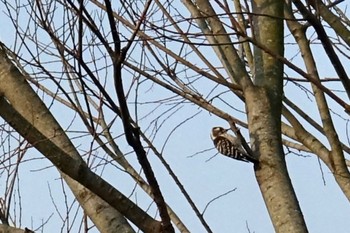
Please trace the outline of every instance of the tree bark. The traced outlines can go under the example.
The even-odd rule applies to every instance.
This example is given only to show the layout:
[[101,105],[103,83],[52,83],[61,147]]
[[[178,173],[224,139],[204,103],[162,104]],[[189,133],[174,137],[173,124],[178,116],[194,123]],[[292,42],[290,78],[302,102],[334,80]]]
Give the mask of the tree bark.
[[[248,116],[248,124],[253,152],[259,157],[259,163],[255,167],[255,174],[266,205],[274,226],[276,232],[290,232],[297,233],[307,232],[306,225],[288,174],[283,150],[281,134],[281,119],[283,88],[283,64],[274,57],[258,48],[254,47],[255,69],[254,85],[249,85],[244,89],[244,93],[246,100],[246,108]],[[253,11],[255,14],[253,18],[253,28],[256,41],[265,45],[276,54],[283,56],[284,49],[283,32],[283,1],[275,0],[261,1],[263,0],[255,0],[253,3]]]
[[255,166],[255,170],[256,178],[276,232],[290,233],[307,232],[306,227],[301,210],[295,194],[288,174],[283,152],[280,128],[280,117],[274,117],[271,115],[272,107],[271,102],[265,89],[260,87],[254,87],[246,90],[246,99],[248,115],[248,123],[253,153],[259,155],[259,164]]

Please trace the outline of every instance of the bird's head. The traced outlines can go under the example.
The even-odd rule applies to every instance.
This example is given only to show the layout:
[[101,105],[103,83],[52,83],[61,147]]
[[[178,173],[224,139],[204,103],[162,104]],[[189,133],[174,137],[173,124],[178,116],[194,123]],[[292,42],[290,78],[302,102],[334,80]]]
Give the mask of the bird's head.
[[212,130],[211,134],[211,138],[214,140],[216,137],[226,133],[229,129],[225,129],[221,127],[213,127]]

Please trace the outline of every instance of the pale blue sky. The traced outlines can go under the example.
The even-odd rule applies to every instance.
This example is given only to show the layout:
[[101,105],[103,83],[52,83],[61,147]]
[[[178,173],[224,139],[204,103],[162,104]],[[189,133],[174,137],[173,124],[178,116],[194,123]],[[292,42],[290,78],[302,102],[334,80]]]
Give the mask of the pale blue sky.
[[[183,125],[176,130],[164,150],[164,156],[197,205],[199,209],[203,210],[208,202],[214,198],[232,189],[236,190],[212,203],[207,209],[204,216],[215,233],[237,232],[242,233],[248,232],[265,233],[273,232],[273,228],[266,209],[254,175],[252,164],[235,161],[220,155],[206,161],[217,152],[213,150],[192,157],[188,157],[199,151],[213,147],[209,136],[211,128],[219,125],[227,127],[227,123],[206,112],[202,111],[198,116]],[[288,169],[308,227],[310,232],[325,233],[333,232],[342,233],[349,233],[350,225],[348,219],[350,215],[350,206],[348,201],[342,193],[328,169],[323,165],[321,170],[317,158],[312,155],[308,157],[299,157],[293,154],[287,154],[287,161]],[[62,223],[53,204],[53,200],[62,212],[65,207],[61,204],[65,197],[62,191],[58,174],[53,167],[42,169],[50,166],[49,162],[44,159],[38,159],[27,162],[20,166],[20,176],[22,211],[22,226],[36,228],[52,216],[44,228],[44,232],[67,232],[66,228],[60,229]],[[192,232],[204,232],[204,228],[200,224],[181,194],[157,159],[150,158],[166,200]],[[169,131],[188,117],[199,111],[197,106],[187,105],[172,116],[160,131],[156,138],[155,143],[160,149]],[[103,173],[106,179],[128,196],[134,190],[134,184],[125,173],[111,166],[106,168]],[[310,101],[301,90],[289,83],[285,91],[287,97],[297,99],[297,103],[312,116],[317,113],[314,102]],[[13,47],[15,31],[4,12],[3,6],[0,2],[0,19],[3,25],[0,30],[0,40],[9,47]],[[52,109],[54,115],[64,129],[71,124],[74,114],[58,104],[53,104]],[[335,77],[335,72],[331,68],[325,54],[319,51],[315,51],[321,77]],[[144,93],[143,99],[154,100],[173,95],[157,87],[157,89]],[[142,207],[147,208],[151,201],[137,187],[132,199],[138,201]],[[90,144],[90,137],[75,139],[74,143],[80,151],[86,150]],[[141,116],[154,110],[155,105],[144,105],[139,108]],[[290,59],[295,53],[295,46],[286,45],[286,57]],[[32,148],[26,155],[26,159],[43,157]],[[346,121],[335,116],[335,122],[339,129],[345,128]],[[234,115],[244,120],[244,116],[221,104],[216,103]],[[203,82],[199,88],[205,92],[211,89],[207,82]],[[232,98],[231,104],[242,106],[231,94],[226,94],[227,98]],[[77,130],[83,125],[76,120],[74,125],[69,129]],[[332,109],[348,119],[337,106],[331,105]],[[342,139],[346,142],[345,130],[338,130]],[[168,106],[162,106],[155,114],[165,110]],[[128,158],[137,164],[135,157],[131,154]],[[120,146],[123,151],[131,150],[126,146]],[[300,59],[294,59],[293,63],[300,64]],[[285,70],[288,74],[295,77],[295,73]],[[145,120],[142,125],[144,130],[147,125]],[[49,195],[49,186],[51,190],[53,199]],[[247,137],[247,132],[242,129],[242,133]],[[325,186],[323,182],[322,171],[326,182]],[[70,232],[79,232],[77,227]],[[209,56],[214,56],[208,48]],[[5,188],[0,182],[0,189]],[[144,91],[149,87],[144,85]],[[98,156],[104,156],[102,151]],[[47,103],[51,101],[46,97]],[[319,121],[319,116],[314,117]],[[176,44],[168,46],[179,46]],[[66,195],[71,196],[68,191]]]

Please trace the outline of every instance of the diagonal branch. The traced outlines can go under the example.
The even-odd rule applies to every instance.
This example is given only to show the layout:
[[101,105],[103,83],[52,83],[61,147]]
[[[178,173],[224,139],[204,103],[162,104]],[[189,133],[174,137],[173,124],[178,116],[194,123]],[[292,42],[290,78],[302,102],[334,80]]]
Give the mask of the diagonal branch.
[[92,191],[124,215],[144,231],[151,233],[152,232],[157,232],[160,226],[156,221],[112,186],[96,174],[92,172],[82,160],[75,159],[70,156],[43,134],[30,122],[19,113],[15,109],[3,95],[0,99],[0,115],[18,132],[25,138],[39,151],[44,155],[62,172],[80,183]]
[[112,56],[114,76],[114,83],[120,107],[121,116],[127,141],[130,146],[134,149],[138,160],[143,169],[144,173],[152,191],[154,200],[158,208],[160,216],[162,220],[162,232],[174,232],[165,202],[164,198],[161,192],[150,163],[147,158],[147,156],[140,139],[140,132],[139,128],[132,124],[130,115],[126,101],[126,97],[124,93],[122,78],[122,64],[125,59],[127,51],[130,47],[138,31],[141,24],[145,18],[148,9],[150,5],[151,1],[147,3],[142,14],[140,21],[127,46],[121,50],[121,42],[115,25],[116,23],[113,15],[113,11],[109,0],[105,0],[107,13],[112,31],[113,39],[115,46],[115,50],[113,56]]
[[300,12],[304,17],[314,28],[324,48],[325,52],[326,52],[340,79],[349,98],[350,98],[350,80],[339,58],[336,53],[330,40],[323,26],[317,18],[317,17],[308,11],[301,1],[297,0],[293,0],[294,5],[297,7]]

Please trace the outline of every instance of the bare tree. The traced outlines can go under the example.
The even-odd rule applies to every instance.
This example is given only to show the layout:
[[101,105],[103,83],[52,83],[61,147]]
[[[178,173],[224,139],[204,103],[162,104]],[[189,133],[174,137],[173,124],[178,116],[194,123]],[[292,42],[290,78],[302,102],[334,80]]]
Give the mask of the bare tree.
[[[169,174],[207,233],[214,231],[204,214],[211,202],[202,210],[184,186],[180,177],[191,177],[192,174],[179,174],[173,168],[165,150],[177,130],[193,118],[201,123],[205,112],[223,120],[237,136],[248,154],[257,160],[251,168],[254,173],[273,225],[276,232],[307,232],[306,224],[287,170],[285,151],[296,154],[307,153],[315,155],[330,171],[346,198],[350,198],[350,177],[345,156],[350,150],[342,126],[335,124],[338,119],[347,122],[349,111],[350,83],[345,65],[349,58],[349,21],[340,2],[326,3],[316,0],[304,2],[298,1],[216,1],[201,0],[163,1],[89,1],[51,0],[41,1],[18,0],[14,2],[1,1],[16,31],[14,44],[0,44],[0,115],[5,121],[2,127],[4,153],[2,158],[6,184],[0,216],[3,225],[20,226],[22,213],[17,213],[13,203],[19,199],[15,196],[19,170],[30,148],[35,147],[57,169],[79,203],[81,221],[75,221],[69,202],[65,200],[66,210],[64,221],[68,233],[75,224],[81,232],[89,232],[94,225],[100,232],[134,232],[138,229],[144,232],[180,232],[198,231],[187,226],[187,220],[172,205],[169,183],[162,181],[164,173]],[[318,65],[319,55],[314,53],[315,49],[323,51],[337,77],[324,77]],[[130,197],[116,180],[107,175],[107,171],[127,173]],[[70,123],[58,122],[61,113],[55,113],[56,109],[64,109],[73,119]],[[139,187],[150,197],[139,200],[133,195]],[[303,104],[308,100],[318,112],[313,115]],[[186,135],[179,140],[182,145],[193,143]],[[200,147],[196,154],[214,154]],[[44,230],[45,222],[37,230]]]

